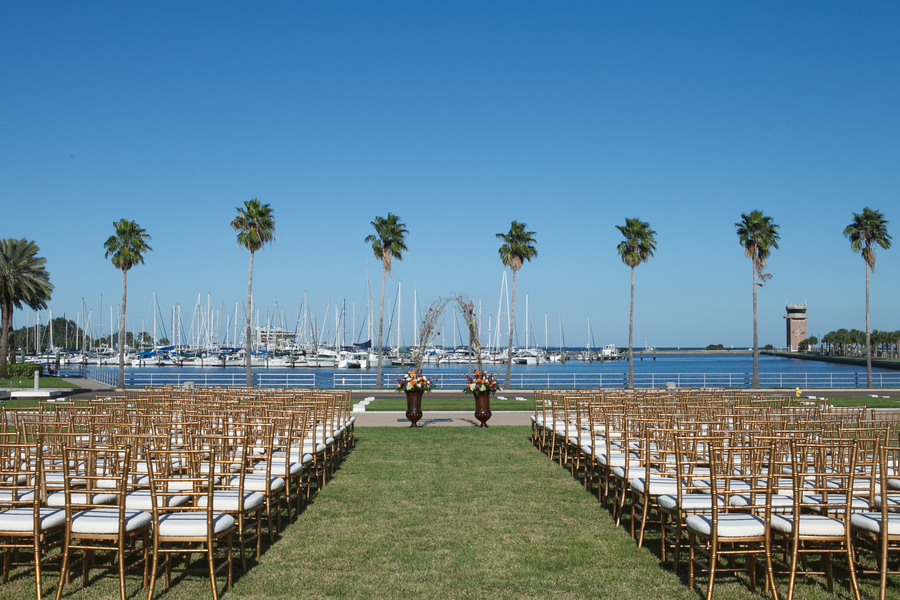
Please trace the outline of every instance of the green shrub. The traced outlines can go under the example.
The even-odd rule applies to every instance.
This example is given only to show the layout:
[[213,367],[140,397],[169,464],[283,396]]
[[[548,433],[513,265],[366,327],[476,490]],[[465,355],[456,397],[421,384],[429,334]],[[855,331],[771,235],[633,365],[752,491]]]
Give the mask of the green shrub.
[[763,350],[766,351],[774,351],[774,348],[772,344],[768,344],[764,346]]
[[7,373],[9,378],[33,378],[33,373],[37,372],[42,375],[43,373],[43,367],[42,365],[27,363],[17,363],[13,364],[7,363]]
[[725,350],[725,349],[724,345],[720,344],[711,344],[706,347],[706,350]]

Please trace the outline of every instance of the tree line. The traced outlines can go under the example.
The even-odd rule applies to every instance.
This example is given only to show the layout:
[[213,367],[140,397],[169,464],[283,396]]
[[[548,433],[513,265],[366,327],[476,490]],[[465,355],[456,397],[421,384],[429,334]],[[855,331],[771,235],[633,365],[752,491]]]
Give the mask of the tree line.
[[[816,351],[827,356],[850,357],[866,357],[866,332],[856,329],[849,329],[842,328],[824,335],[821,340],[814,336],[809,337],[798,346],[801,351]],[[869,338],[874,357],[893,359],[900,358],[900,331],[883,331],[875,329],[870,332]]]
[[[105,344],[111,347],[117,347],[120,332],[114,332],[111,336],[105,335],[96,338],[88,331],[81,328],[75,321],[61,317],[56,317],[46,324],[27,325],[9,332],[9,362],[15,362],[15,356],[20,351],[26,354],[49,352],[56,349],[82,351],[88,351]],[[154,341],[150,332],[144,331],[139,332],[127,331],[124,336],[126,345],[135,348],[152,348]],[[168,338],[159,338],[158,344],[168,345]]]

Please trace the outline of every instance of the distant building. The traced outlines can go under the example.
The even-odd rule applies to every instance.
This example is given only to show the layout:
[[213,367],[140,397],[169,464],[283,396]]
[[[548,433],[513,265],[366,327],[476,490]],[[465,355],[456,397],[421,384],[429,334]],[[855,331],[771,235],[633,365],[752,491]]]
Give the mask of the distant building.
[[786,345],[790,351],[797,351],[800,343],[807,338],[807,316],[806,312],[807,308],[807,304],[787,304],[786,309],[787,313],[785,317],[786,321]]

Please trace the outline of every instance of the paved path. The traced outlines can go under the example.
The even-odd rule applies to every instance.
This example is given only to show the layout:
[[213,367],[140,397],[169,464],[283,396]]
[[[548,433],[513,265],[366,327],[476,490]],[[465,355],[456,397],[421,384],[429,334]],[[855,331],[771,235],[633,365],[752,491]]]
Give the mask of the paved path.
[[[474,416],[474,411],[423,411],[423,416],[418,423],[419,426],[476,426],[481,425]],[[410,421],[405,417],[405,412],[395,411],[372,411],[374,412],[357,413],[356,427],[376,426],[409,427]],[[488,426],[530,426],[533,411],[495,411],[488,422]]]

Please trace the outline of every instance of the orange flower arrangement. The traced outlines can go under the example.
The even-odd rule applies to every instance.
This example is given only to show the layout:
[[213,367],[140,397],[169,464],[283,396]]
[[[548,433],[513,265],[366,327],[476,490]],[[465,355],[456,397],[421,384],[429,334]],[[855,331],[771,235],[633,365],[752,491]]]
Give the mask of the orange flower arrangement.
[[413,391],[419,391],[426,392],[431,391],[434,387],[433,380],[423,375],[415,370],[411,370],[398,379],[397,387],[397,391],[402,391],[406,392]]
[[467,384],[462,391],[476,395],[486,392],[492,393],[500,390],[500,385],[495,379],[495,374],[489,373],[485,370],[475,369],[472,375],[466,375]]

